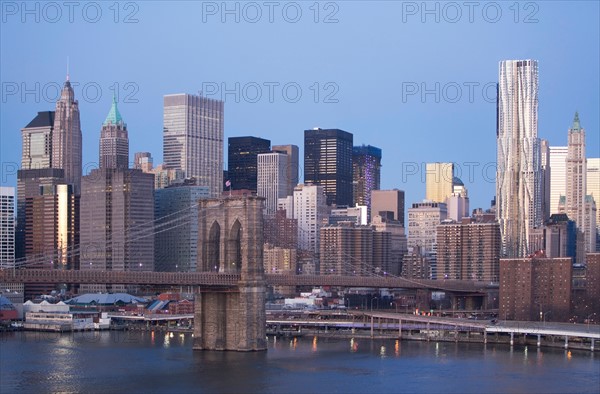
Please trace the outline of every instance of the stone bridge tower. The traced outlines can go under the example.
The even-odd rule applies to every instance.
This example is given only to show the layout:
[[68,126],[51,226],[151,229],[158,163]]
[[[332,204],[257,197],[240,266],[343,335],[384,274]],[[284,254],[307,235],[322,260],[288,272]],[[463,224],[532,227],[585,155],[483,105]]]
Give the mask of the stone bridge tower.
[[266,323],[265,300],[266,285],[263,264],[263,212],[264,198],[253,196],[227,197],[199,201],[199,213],[197,269],[203,272],[217,272],[221,274],[240,274],[241,279],[235,287],[200,289],[195,299],[194,328],[194,349],[203,350],[220,350],[253,351],[266,350]]

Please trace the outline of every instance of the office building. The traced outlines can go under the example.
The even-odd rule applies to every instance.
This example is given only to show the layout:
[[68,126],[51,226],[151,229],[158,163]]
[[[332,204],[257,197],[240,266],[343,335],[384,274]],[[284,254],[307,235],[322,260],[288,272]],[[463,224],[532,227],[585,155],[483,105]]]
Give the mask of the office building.
[[80,194],[81,187],[82,167],[82,134],[80,124],[80,114],[77,100],[75,100],[74,93],[67,75],[60,97],[56,105],[52,135],[52,159],[51,168],[64,169],[64,183],[73,185],[73,190],[76,195]]
[[323,186],[299,184],[294,191],[294,217],[298,222],[298,249],[309,252],[315,261],[318,261],[319,245],[319,232],[328,216],[328,208],[326,202],[326,197]]
[[199,96],[187,94],[174,94],[164,96],[163,143],[164,170],[183,170],[187,178],[195,178],[198,185],[208,186],[212,197],[215,198],[221,196],[223,180],[224,106],[224,102]]
[[579,230],[585,233],[587,229],[584,225],[584,214],[585,198],[587,194],[587,189],[586,176],[587,172],[586,168],[585,145],[585,131],[580,125],[578,113],[575,113],[573,123],[568,132],[568,150],[566,164],[566,179],[565,202],[564,211],[570,219],[574,220]]
[[153,160],[152,156],[150,152],[136,152],[134,155],[134,169],[139,169],[146,173],[151,172],[153,168]]
[[49,183],[60,182],[65,173],[61,170],[50,170],[52,163],[52,134],[54,127],[54,111],[41,111],[21,130],[22,140],[22,149],[21,168],[18,172],[17,183],[17,228],[15,236],[16,245],[15,256],[19,260],[25,257],[25,222],[26,197],[37,195],[40,183]]
[[352,206],[353,202],[353,171],[352,166],[353,144],[353,134],[337,129],[323,129],[317,128],[312,130],[305,130],[304,137],[304,183],[323,186],[327,199],[327,205]]
[[496,188],[496,213],[500,226],[502,241],[502,256],[509,258],[517,258],[524,257],[530,253],[528,242],[530,230],[542,224],[542,180],[540,152],[540,141],[538,137],[538,63],[534,60],[507,60],[500,62],[497,109],[497,165]]
[[197,186],[190,182],[155,190],[154,199],[154,215],[155,219],[154,230],[154,270],[172,272],[196,272],[198,232],[198,200],[210,196],[209,186]]
[[426,201],[419,203],[414,203],[408,210],[408,248],[419,246],[421,254],[427,258],[431,272],[430,278],[437,278],[436,262],[437,248],[437,241],[436,234],[438,225],[443,221],[447,219],[447,207],[445,203],[441,203]]
[[568,146],[549,146],[550,156],[550,214],[558,213],[558,208],[560,197],[566,195],[566,163],[568,151]]
[[22,147],[21,170],[37,169],[48,168],[52,168],[52,136],[54,128],[54,121],[55,111],[43,111],[38,113],[34,119],[21,130],[22,138]]
[[352,160],[353,164],[353,195],[354,201],[353,205],[367,206],[369,216],[368,221],[371,219],[371,191],[380,189],[380,178],[382,153],[381,149],[368,145],[354,146]]
[[[98,169],[83,177],[81,201],[81,215],[80,238],[82,250],[81,270],[118,271],[154,271],[154,178],[152,174],[144,173],[140,170]],[[94,292],[112,290],[103,285],[81,285],[82,292]],[[113,286],[112,291],[124,291],[124,286]]]
[[[270,153],[270,140],[249,136],[243,137],[230,137],[228,140],[228,176],[232,189],[239,190],[247,189],[255,194],[257,191],[258,161],[258,155],[264,153]],[[285,175],[285,163],[282,170]],[[286,179],[284,175],[281,179]]]
[[100,151],[99,164],[100,168],[127,169],[129,162],[129,143],[128,139],[127,126],[123,121],[117,106],[116,98],[114,95],[111,108],[102,126],[100,137]]
[[393,220],[398,221],[403,227],[405,223],[404,213],[405,205],[405,196],[404,191],[396,189],[391,190],[373,190],[371,193],[371,218],[372,218],[384,211],[393,213]]
[[176,184],[182,182],[186,179],[185,175],[185,171],[180,169],[165,169],[164,165],[160,164],[152,169],[149,173],[154,174],[155,184],[155,189],[160,189],[165,188],[173,184]]
[[437,279],[472,280],[498,283],[499,277],[500,237],[499,225],[495,222],[478,222],[469,218],[465,218],[461,222],[445,221],[437,227]]
[[287,187],[285,196],[292,196],[294,189],[299,182],[299,150],[298,146],[294,145],[272,145],[272,152],[283,153],[287,154],[288,160],[287,169],[286,173]]
[[597,208],[596,213],[596,251],[600,253],[600,158],[587,158],[587,173],[586,177],[587,187],[587,194],[591,196],[594,200]]
[[542,204],[541,209],[543,217],[541,222],[546,222],[550,218],[551,212],[551,178],[550,155],[550,148],[548,140],[542,139],[540,141],[540,167],[542,179],[541,182]]
[[288,174],[288,168],[289,158],[286,153],[262,153],[257,155],[257,195],[265,198],[265,215],[273,215],[277,209],[278,198],[286,198],[289,185],[287,178]]
[[555,321],[566,322],[570,317],[572,272],[572,258],[553,258],[532,257],[519,259],[500,259],[500,301],[499,318],[505,320],[532,321]]
[[340,222],[351,222],[357,225],[368,225],[367,214],[368,210],[366,206],[357,206],[353,207],[335,208],[331,209],[328,222],[330,224],[336,224]]
[[79,196],[75,195],[73,185],[57,184],[40,186],[38,195],[27,198],[28,209],[26,213],[27,221],[25,246],[28,264],[34,265],[38,268],[67,269],[79,269],[79,255],[75,250],[79,244],[78,222],[79,202]]
[[393,275],[400,275],[402,271],[402,260],[407,251],[407,239],[404,226],[401,222],[394,220],[394,213],[389,211],[380,211],[378,215],[372,216],[371,225],[376,232],[390,232],[390,254],[389,263],[385,266],[385,270]]
[[320,237],[320,275],[340,275],[363,276],[375,274],[384,275],[388,273],[390,262],[390,252],[391,234],[387,232],[377,232],[368,226],[357,226],[350,222],[344,222],[333,225],[328,225],[321,228]]
[[577,250],[577,238],[578,232],[574,221],[569,219],[567,215],[563,214],[553,214],[547,222],[542,226],[531,231],[530,236],[531,249],[535,252],[543,251],[547,258],[570,257],[575,262]]
[[[82,179],[80,240],[81,244],[81,270],[116,271],[154,271],[154,250],[154,174],[144,173],[141,169],[113,168],[102,167],[92,171]],[[80,291],[85,292],[125,291],[125,286],[114,285],[110,288],[103,284],[81,284]],[[124,124],[123,119],[115,116],[107,124]],[[113,151],[113,157],[106,155],[108,163],[117,163],[117,153]],[[112,108],[109,117],[114,113]]]
[[5,269],[14,267],[15,259],[15,188],[2,186],[0,189],[0,269]]
[[454,164],[452,163],[443,163],[437,162],[435,163],[426,163],[425,181],[426,183],[426,199],[434,202],[445,203],[447,198],[451,196],[453,192]]

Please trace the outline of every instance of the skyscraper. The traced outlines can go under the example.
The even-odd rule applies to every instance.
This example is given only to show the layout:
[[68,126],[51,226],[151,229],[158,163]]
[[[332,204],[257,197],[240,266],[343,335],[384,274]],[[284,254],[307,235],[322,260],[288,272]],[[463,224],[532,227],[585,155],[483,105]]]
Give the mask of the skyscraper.
[[54,123],[55,111],[43,111],[38,113],[36,117],[26,126],[21,130],[22,136],[22,149],[21,170],[48,168],[52,168],[52,135],[54,127]]
[[538,65],[536,60],[508,60],[500,62],[497,109],[497,166],[496,189],[496,213],[500,226],[502,245],[502,256],[510,258],[525,257],[530,251],[528,246],[529,230],[542,224],[542,197],[541,186],[540,143],[538,136]]
[[353,154],[352,158],[353,164],[353,189],[354,205],[362,205],[366,206],[370,221],[371,215],[370,211],[371,205],[371,191],[380,189],[380,179],[382,151],[378,148],[368,145],[369,146],[362,145],[353,147]]
[[21,130],[22,140],[22,151],[21,168],[18,172],[17,181],[17,227],[15,237],[16,244],[15,251],[15,258],[20,259],[25,257],[26,199],[38,194],[40,184],[50,184],[60,182],[64,175],[64,171],[60,169],[51,169],[52,163],[52,135],[54,127],[54,111],[38,112],[36,117]]
[[[124,167],[120,165],[107,167],[101,166],[82,178],[80,241],[81,241],[81,270],[120,271],[154,271],[154,175],[138,169],[128,169],[126,162]],[[123,136],[125,125],[114,103],[104,124],[114,128],[108,132],[119,131],[123,143],[129,144]],[[82,284],[80,290],[85,292],[108,291],[123,291],[125,286],[113,285],[111,290],[104,284]],[[121,152],[129,150],[128,146],[119,150],[105,150],[106,163],[113,164],[119,163],[118,156],[123,157]],[[101,143],[100,150],[104,148]]]
[[237,190],[246,189],[257,193],[257,166],[258,154],[270,152],[270,140],[249,136],[243,137],[230,137],[228,140],[228,176],[232,188]]
[[289,184],[287,181],[288,159],[289,160],[287,153],[262,153],[257,155],[257,195],[266,198],[265,205],[265,213],[268,215],[273,215],[277,209],[277,203],[279,198],[283,198],[287,196],[286,194]]
[[404,213],[405,205],[405,196],[404,191],[396,189],[391,190],[373,190],[371,193],[371,218],[373,218],[381,212],[386,211],[392,212],[393,216],[392,220],[399,222],[404,228],[405,222],[405,217]]
[[570,219],[574,220],[580,231],[585,233],[586,229],[584,226],[584,212],[587,182],[586,184],[586,178],[587,172],[586,168],[585,145],[585,130],[581,128],[578,113],[575,114],[572,126],[569,130],[568,135],[568,150],[566,162],[565,212]]
[[327,213],[326,197],[323,186],[299,184],[294,191],[294,217],[298,222],[298,248],[310,252],[312,256],[316,258],[319,252],[319,232]]
[[550,148],[548,140],[542,139],[540,141],[540,155],[541,161],[540,166],[542,178],[541,184],[542,202],[541,210],[543,215],[542,222],[546,222],[550,218],[551,186],[551,179],[550,156]]
[[550,154],[550,214],[558,213],[558,208],[560,196],[566,194],[566,162],[568,150],[568,146],[549,146]]
[[165,169],[183,170],[188,178],[195,177],[198,185],[209,186],[211,197],[219,197],[222,191],[224,120],[224,102],[200,96],[185,94],[164,95],[163,144],[163,153]]
[[182,184],[178,186],[172,186],[155,190],[154,207],[155,225],[154,238],[155,242],[154,267],[155,271],[186,272],[196,272],[198,232],[198,200],[209,196],[208,186],[199,186]]
[[437,246],[436,231],[439,224],[447,218],[447,207],[445,203],[439,203],[426,200],[420,203],[414,203],[408,210],[408,247],[411,248],[419,247],[421,254],[428,258],[429,267],[431,271],[430,278],[435,279],[437,275],[436,257],[437,253]]
[[120,113],[117,107],[116,97],[114,95],[111,108],[102,126],[100,140],[100,153],[99,162],[100,168],[111,168],[128,169],[129,147],[127,127],[123,121]]
[[[92,170],[89,175],[84,176],[82,181],[80,237],[81,245],[81,270],[117,271],[154,271],[154,176],[135,169],[101,169]],[[109,291],[104,285],[82,285],[82,291]],[[113,287],[112,291],[121,291],[123,287]]]
[[0,269],[10,268],[14,267],[15,259],[15,189],[12,187],[0,187]]
[[435,162],[435,163],[426,163],[426,199],[435,202],[444,203],[448,197],[452,196],[453,190],[454,168],[454,163],[445,163]]
[[594,200],[596,204],[597,211],[596,212],[596,231],[597,233],[596,238],[596,251],[600,251],[600,158],[587,158],[587,174],[586,178],[587,186],[587,192]]
[[81,187],[82,167],[82,134],[80,124],[80,116],[78,102],[74,97],[74,93],[67,74],[67,78],[56,106],[52,136],[52,168],[59,168],[64,170],[64,180],[66,184],[72,184],[76,195],[80,194]]
[[327,198],[327,205],[333,204],[351,206],[353,202],[353,187],[352,162],[353,134],[337,129],[318,129],[305,130],[304,147],[304,180],[305,184],[323,185]]
[[286,177],[287,185],[286,196],[292,196],[294,189],[299,182],[299,150],[298,146],[294,145],[272,145],[272,151],[274,152],[283,153],[287,154],[288,158]]

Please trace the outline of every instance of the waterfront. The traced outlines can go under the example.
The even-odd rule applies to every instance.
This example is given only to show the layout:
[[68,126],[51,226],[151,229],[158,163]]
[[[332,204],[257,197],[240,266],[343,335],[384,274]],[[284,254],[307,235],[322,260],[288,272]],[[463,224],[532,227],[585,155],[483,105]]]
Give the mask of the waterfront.
[[600,386],[600,358],[589,351],[564,350],[518,346],[471,344],[359,339],[327,339],[321,338],[269,339],[269,351],[254,353],[191,351],[192,339],[191,334],[158,332],[85,332],[66,334],[24,332],[6,333],[0,335],[0,393],[85,392],[145,392],[198,392],[205,393],[274,392],[298,393],[313,392],[358,393],[436,392],[459,393],[526,393],[598,393]]

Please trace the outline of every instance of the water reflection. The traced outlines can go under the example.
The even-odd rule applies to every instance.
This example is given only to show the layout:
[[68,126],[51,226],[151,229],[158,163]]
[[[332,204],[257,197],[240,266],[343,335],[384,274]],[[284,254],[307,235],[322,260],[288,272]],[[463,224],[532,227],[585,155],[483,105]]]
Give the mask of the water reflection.
[[13,334],[2,342],[2,366],[0,370],[1,392],[184,392],[364,392],[366,386],[369,392],[398,392],[398,386],[405,392],[435,392],[440,390],[440,381],[449,383],[453,376],[461,376],[460,381],[454,381],[447,391],[456,392],[595,392],[600,385],[600,360],[588,351],[543,348],[535,350],[535,355],[529,354],[529,347],[490,344],[432,343],[399,340],[342,339],[320,337],[288,338],[272,338],[267,352],[236,352],[192,351],[191,334],[155,332],[131,332],[124,342],[124,332],[103,332],[92,341],[92,336],[58,336],[44,342],[34,342],[35,333]]
[[379,353],[381,358],[386,358],[386,347],[382,345],[380,348],[380,352]]

